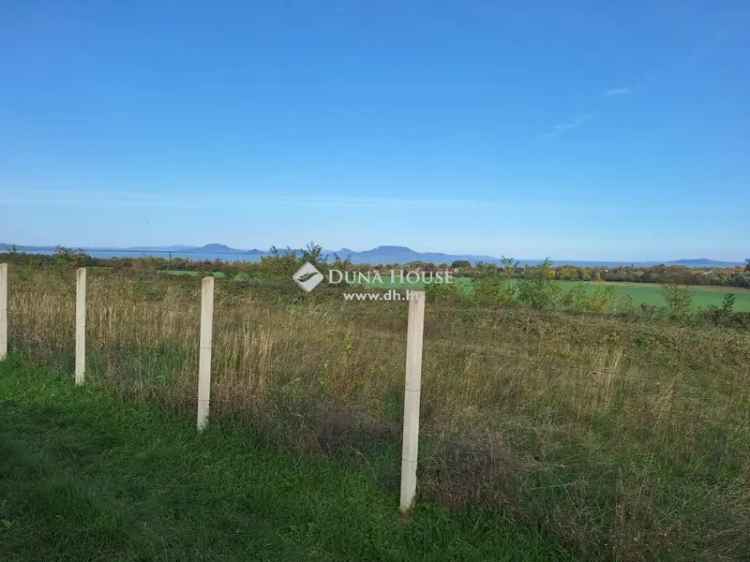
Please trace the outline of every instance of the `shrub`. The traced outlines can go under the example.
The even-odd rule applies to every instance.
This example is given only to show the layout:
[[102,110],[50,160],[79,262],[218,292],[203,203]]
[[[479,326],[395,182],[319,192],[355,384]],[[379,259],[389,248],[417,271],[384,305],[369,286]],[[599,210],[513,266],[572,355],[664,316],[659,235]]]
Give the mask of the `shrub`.
[[551,263],[548,258],[539,268],[534,268],[531,279],[524,279],[519,282],[517,286],[518,296],[519,301],[532,307],[537,310],[554,309],[558,306],[562,291],[561,285],[550,282],[554,277],[554,273],[552,270]]
[[688,288],[686,287],[675,284],[667,284],[663,286],[663,293],[669,309],[671,316],[676,317],[684,317],[689,315],[692,301]]
[[93,265],[93,261],[91,257],[81,250],[75,250],[63,247],[57,247],[54,257],[55,265],[75,267],[84,267]]
[[512,304],[516,296],[516,288],[511,281],[502,279],[495,276],[479,279],[475,285],[474,294],[474,299],[478,304],[497,305],[507,305]]
[[465,296],[459,285],[455,283],[433,283],[425,285],[425,295],[429,302],[449,302],[456,303],[462,301],[465,297]]

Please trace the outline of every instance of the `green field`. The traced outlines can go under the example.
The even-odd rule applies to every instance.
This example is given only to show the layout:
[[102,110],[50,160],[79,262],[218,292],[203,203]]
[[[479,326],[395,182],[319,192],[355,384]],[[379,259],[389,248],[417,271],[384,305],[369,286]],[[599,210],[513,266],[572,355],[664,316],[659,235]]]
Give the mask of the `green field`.
[[[627,297],[634,306],[639,307],[643,305],[666,307],[667,303],[664,297],[662,285],[649,283],[605,282],[553,281],[568,290],[577,285],[582,285],[591,291],[600,286],[609,286],[614,287],[617,297]],[[689,290],[692,300],[692,305],[695,310],[700,310],[712,307],[721,307],[724,297],[728,294],[735,294],[734,312],[750,312],[750,289],[714,286],[690,286]],[[381,283],[373,282],[367,286],[375,288],[393,288],[398,289],[413,288],[421,286],[420,284],[410,284],[406,282],[392,282],[385,280]],[[459,277],[454,280],[461,288],[464,293],[469,294],[473,291],[474,280],[464,277]],[[197,277],[202,274],[196,271],[180,270],[171,270],[164,272],[169,275]],[[212,275],[218,278],[227,277],[221,272],[213,272]],[[241,281],[247,277],[237,277]]]
[[[591,291],[600,286],[610,286],[614,288],[618,297],[629,297],[634,306],[649,305],[660,307],[667,307],[661,285],[648,283],[598,282],[554,281],[567,290],[577,285],[582,285]],[[704,309],[712,306],[721,307],[724,297],[728,294],[735,294],[734,312],[750,312],[750,290],[742,288],[711,286],[690,286],[689,290],[692,300],[692,305],[695,310]],[[464,292],[469,293],[473,291],[474,280],[468,278],[458,278],[454,280]],[[387,288],[403,288],[419,286],[402,283],[392,283],[385,281],[381,283],[371,283],[370,287]]]
[[399,517],[397,491],[380,489],[366,470],[348,468],[324,458],[304,457],[258,446],[249,430],[215,425],[203,435],[197,435],[191,418],[178,418],[159,412],[158,407],[126,404],[93,387],[75,388],[70,377],[58,377],[44,370],[30,368],[14,358],[0,364],[0,560],[6,562],[45,561],[340,560],[572,560],[570,556],[538,532],[478,510],[455,513],[423,502],[408,521]]
[[[734,308],[735,312],[750,312],[750,290],[741,288],[709,286],[690,286],[689,290],[692,300],[692,304],[695,309],[704,309],[712,306],[721,307],[724,297],[728,294],[734,294],[736,299]],[[607,282],[584,282],[585,287],[592,289],[597,286],[610,286],[614,287],[618,295],[628,296],[632,299],[632,303],[638,307],[642,304],[662,307],[667,306],[661,286],[657,284],[643,283]],[[567,289],[579,283],[572,281],[557,281]]]

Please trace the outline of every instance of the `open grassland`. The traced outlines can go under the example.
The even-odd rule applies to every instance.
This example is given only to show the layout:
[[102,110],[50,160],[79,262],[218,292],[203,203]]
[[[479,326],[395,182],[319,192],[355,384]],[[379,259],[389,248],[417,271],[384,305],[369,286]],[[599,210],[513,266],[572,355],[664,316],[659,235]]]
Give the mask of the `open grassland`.
[[[563,291],[568,291],[578,286],[584,287],[589,294],[601,287],[611,287],[614,291],[614,298],[612,311],[616,312],[631,306],[639,307],[643,305],[659,307],[666,307],[667,303],[662,285],[646,283],[612,282],[600,281],[594,282],[572,281],[561,281],[555,280],[549,282],[559,285]],[[732,293],[735,297],[734,312],[750,312],[750,290],[736,287],[702,286],[690,286],[688,290],[693,310],[704,310],[711,307],[721,308],[725,295]],[[420,283],[392,282],[386,277],[382,283],[373,282],[368,285],[374,288],[396,288],[401,289],[423,287]],[[462,293],[470,295],[474,292],[476,281],[466,277],[457,277],[454,281]]]
[[508,560],[572,560],[571,556],[538,532],[482,510],[453,513],[434,505],[421,505],[406,523],[397,517],[398,499],[379,486],[362,467],[344,466],[322,457],[301,459],[297,454],[265,448],[248,428],[225,422],[198,436],[189,420],[161,412],[152,405],[125,404],[100,389],[72,387],[69,378],[25,366],[14,359],[0,366],[0,558],[5,562],[39,561],[248,560]]
[[[747,331],[600,315],[534,311],[519,306],[491,307],[439,302],[428,303],[425,335],[420,452],[419,497],[460,511],[478,505],[553,536],[583,560],[745,560],[750,547],[750,335]],[[398,490],[406,315],[404,303],[343,302],[338,293],[322,288],[304,297],[286,278],[266,284],[218,280],[215,320],[212,420],[250,428],[258,443],[363,471],[376,488],[395,500]],[[89,278],[89,382],[120,398],[154,404],[192,424],[195,411],[199,305],[199,281],[194,278],[92,271]],[[74,271],[46,269],[12,268],[10,308],[11,348],[64,374],[73,371]]]
[[[689,286],[688,290],[691,298],[691,305],[695,310],[713,307],[721,308],[724,297],[728,294],[735,295],[734,311],[739,312],[750,312],[750,290],[742,288],[705,286]],[[667,303],[662,286],[657,284],[645,283],[601,282],[584,282],[583,284],[589,291],[598,286],[610,286],[615,289],[617,296],[627,296],[635,306],[646,305],[661,307],[666,307]],[[555,281],[567,289],[579,283],[572,281]]]

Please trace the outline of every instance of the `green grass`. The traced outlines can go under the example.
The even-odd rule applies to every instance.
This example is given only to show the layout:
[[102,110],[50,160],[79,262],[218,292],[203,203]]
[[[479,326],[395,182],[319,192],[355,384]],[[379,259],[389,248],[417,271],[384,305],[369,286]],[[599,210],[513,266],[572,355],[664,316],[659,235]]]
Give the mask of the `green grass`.
[[[667,303],[664,297],[662,285],[647,283],[562,281],[554,281],[567,290],[578,284],[584,285],[589,291],[593,291],[596,286],[609,286],[614,287],[617,297],[628,296],[632,300],[632,304],[638,307],[642,304],[660,307],[666,307]],[[691,286],[689,289],[694,310],[705,309],[712,306],[721,307],[724,297],[730,293],[735,295],[734,312],[750,312],[750,290],[741,288],[712,286]],[[394,288],[398,289],[413,288],[422,285],[403,282],[392,283],[386,279],[381,283],[372,282],[369,286],[375,288]],[[456,278],[455,281],[466,294],[473,292],[473,280],[469,278]]]
[[[446,517],[452,540],[465,542],[480,550],[456,558],[485,558],[484,540],[502,542],[509,528],[523,538],[529,528],[542,530],[585,560],[747,560],[750,551],[750,333],[746,326],[670,317],[666,314],[610,315],[578,311],[538,310],[521,304],[503,307],[434,293],[426,306],[420,443],[420,508],[432,514],[422,524]],[[265,448],[297,452],[284,457],[298,461],[301,471],[328,465],[343,475],[357,475],[381,499],[363,501],[375,507],[347,510],[352,528],[384,533],[380,524],[361,522],[379,516],[389,530],[397,506],[407,307],[380,303],[346,303],[339,292],[324,286],[303,296],[286,275],[256,276],[243,283],[220,279],[216,284],[211,423],[221,438],[237,434],[237,445],[222,441],[215,448],[237,449],[222,464],[222,471],[235,461],[255,472],[275,472],[243,457]],[[179,414],[186,439],[193,439],[201,289],[197,278],[157,275],[154,270],[96,271],[89,279],[87,384],[128,401]],[[12,268],[10,273],[9,348],[68,377],[74,362],[75,272],[72,269]],[[397,547],[386,550],[380,538],[370,551],[322,546],[333,558],[438,557],[435,551]],[[0,385],[0,399],[6,395],[26,409],[45,397],[46,389],[32,383],[22,401]],[[156,467],[170,483],[186,480],[167,464],[196,463],[183,451]],[[14,455],[36,449],[28,444],[50,429],[42,424],[17,443]],[[121,456],[135,457],[156,446],[133,434],[138,444],[122,448]],[[243,490],[250,488],[242,474],[230,476],[228,486]],[[20,424],[0,416],[0,429],[12,436]],[[158,522],[175,516],[159,510],[146,524],[163,529]],[[111,400],[97,419],[108,419],[121,408]],[[0,490],[9,510],[25,502]],[[191,487],[214,486],[221,492],[222,482],[188,481]],[[527,552],[512,540],[500,554]],[[512,515],[525,531],[488,510]],[[348,528],[325,525],[326,532],[346,535]],[[473,524],[498,530],[477,537]],[[139,528],[136,516],[122,518],[128,528]],[[22,487],[21,476],[9,481],[8,490]],[[549,554],[548,543],[540,541],[540,557]],[[86,409],[74,403],[71,420]],[[117,482],[133,481],[125,468]],[[157,558],[151,551],[129,557]],[[309,513],[292,524],[309,524]],[[332,487],[347,489],[331,475]]]
[[148,405],[125,403],[92,386],[75,388],[70,379],[24,364],[16,355],[0,365],[0,561],[9,562],[32,560],[58,561],[213,560],[564,560],[572,558],[547,538],[496,513],[479,510],[453,512],[422,502],[407,521],[399,517],[397,491],[381,488],[366,470],[353,468],[322,457],[303,457],[259,445],[249,428],[213,425],[201,436],[193,429],[193,420],[175,417]]
[[[583,284],[588,290],[593,291],[596,286],[611,286],[615,288],[617,297],[628,296],[634,305],[639,308],[642,304],[660,307],[666,307],[667,303],[664,297],[662,286],[658,284],[646,283],[614,282],[605,282],[555,281],[567,290],[578,284]],[[735,295],[735,302],[734,311],[739,312],[750,312],[750,290],[741,288],[712,286],[691,286],[689,290],[692,298],[692,305],[695,310],[704,309],[711,307],[721,307],[724,297],[730,293]],[[372,288],[386,288],[400,289],[421,287],[422,283],[409,283],[405,281],[399,281],[391,282],[386,276],[382,282],[372,282],[367,285]],[[467,294],[473,291],[473,280],[465,277],[458,277],[453,281]],[[201,273],[196,271],[182,270],[167,270],[166,275],[198,277]],[[222,272],[213,272],[213,276],[219,278],[226,277]],[[238,281],[245,278],[237,276]]]
[[[721,307],[724,297],[728,294],[734,294],[736,299],[734,308],[735,312],[750,312],[750,290],[741,288],[710,286],[690,286],[689,290],[692,300],[692,306],[696,309],[704,309],[712,306]],[[639,306],[643,304],[663,307],[667,305],[661,285],[648,283],[602,282],[585,282],[585,286],[590,289],[601,285],[614,287],[618,296],[625,295],[630,297],[634,305]],[[558,281],[564,288],[568,289],[579,282],[573,281]]]

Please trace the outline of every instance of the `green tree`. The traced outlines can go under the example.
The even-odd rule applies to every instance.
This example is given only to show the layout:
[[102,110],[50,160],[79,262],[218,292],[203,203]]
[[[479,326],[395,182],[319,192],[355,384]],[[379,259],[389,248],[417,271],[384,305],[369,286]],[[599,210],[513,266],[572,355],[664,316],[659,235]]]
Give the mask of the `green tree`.
[[92,260],[90,256],[81,250],[76,250],[60,246],[56,248],[54,256],[54,262],[58,265],[64,266],[83,267],[91,264]]
[[293,273],[299,266],[299,261],[294,251],[289,248],[282,250],[273,245],[270,249],[270,256],[262,256],[259,268],[260,273],[266,275],[275,277],[280,276],[287,277]]
[[560,304],[561,290],[560,284],[552,281],[554,277],[554,272],[551,265],[551,262],[548,257],[539,267],[535,267],[526,277],[517,283],[517,288],[518,298],[521,302],[530,306],[536,309],[554,309]]
[[729,292],[723,299],[721,308],[722,314],[726,315],[730,315],[734,312],[734,308],[736,299],[735,295]]
[[306,245],[306,246],[302,253],[302,261],[308,262],[316,266],[320,264],[322,255],[322,246],[312,241]]
[[503,273],[507,281],[511,281],[519,265],[518,261],[511,257],[502,256],[501,261],[502,266],[501,267]]
[[663,286],[663,293],[672,317],[683,317],[689,314],[692,300],[688,288],[686,287],[675,284],[667,284]]

